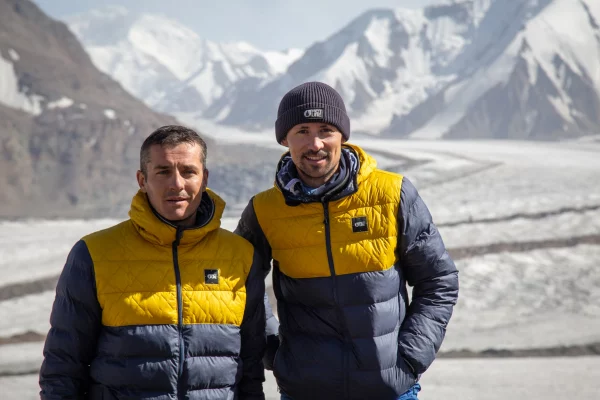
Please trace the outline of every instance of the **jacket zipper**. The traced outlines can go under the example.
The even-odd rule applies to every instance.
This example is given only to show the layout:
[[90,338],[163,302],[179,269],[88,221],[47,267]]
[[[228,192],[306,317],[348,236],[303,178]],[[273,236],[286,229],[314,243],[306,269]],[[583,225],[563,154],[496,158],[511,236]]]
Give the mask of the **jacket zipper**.
[[349,398],[348,386],[349,353],[351,349],[343,314],[339,303],[338,288],[335,270],[331,245],[331,234],[329,216],[329,204],[326,200],[322,202],[324,210],[324,220],[325,230],[326,248],[330,272],[332,277],[333,289],[333,296],[339,321],[343,336],[344,343],[343,356],[343,367],[344,397],[345,399]]
[[183,338],[183,315],[182,292],[181,277],[178,260],[178,248],[183,232],[182,228],[178,227],[176,233],[176,238],[172,245],[173,260],[175,273],[177,292],[178,318],[179,351],[180,355],[179,358],[178,381],[178,399],[181,392],[180,388],[185,356],[185,348]]

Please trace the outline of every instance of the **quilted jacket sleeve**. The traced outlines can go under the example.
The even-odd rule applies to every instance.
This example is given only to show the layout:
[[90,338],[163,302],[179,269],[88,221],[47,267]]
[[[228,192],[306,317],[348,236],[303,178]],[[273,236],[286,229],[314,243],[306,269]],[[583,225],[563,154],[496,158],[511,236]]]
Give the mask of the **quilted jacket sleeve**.
[[[252,198],[243,212],[237,227],[234,232],[251,242],[264,261],[263,276],[265,279],[270,270],[272,255],[271,248],[258,221],[253,205],[253,200]],[[263,360],[266,369],[271,370],[275,354],[279,345],[279,339],[278,335],[279,323],[273,313],[267,294],[265,292],[263,301],[264,300],[266,319],[267,348]]]
[[411,182],[404,177],[402,185],[399,221],[398,255],[408,283],[413,286],[412,299],[407,314],[400,331],[399,338],[400,352],[417,374],[421,374],[431,365],[443,341],[448,323],[452,315],[453,307],[457,303],[459,285],[457,268],[447,251],[428,209]]
[[239,400],[264,400],[263,383],[265,379],[262,358],[264,354],[266,344],[265,325],[265,310],[263,300],[265,291],[264,278],[262,271],[263,266],[262,258],[259,253],[255,251],[254,253],[252,266],[246,282],[246,291],[247,295],[244,316],[241,326],[241,357],[243,365],[243,373],[241,381],[239,385]]
[[101,309],[97,299],[93,269],[93,263],[85,242],[79,241],[70,252],[56,288],[56,295],[50,318],[51,327],[47,336],[43,352],[44,359],[41,367],[39,379],[41,390],[40,395],[42,400],[67,399],[85,399],[89,383],[89,366],[95,354],[97,339],[101,326]]

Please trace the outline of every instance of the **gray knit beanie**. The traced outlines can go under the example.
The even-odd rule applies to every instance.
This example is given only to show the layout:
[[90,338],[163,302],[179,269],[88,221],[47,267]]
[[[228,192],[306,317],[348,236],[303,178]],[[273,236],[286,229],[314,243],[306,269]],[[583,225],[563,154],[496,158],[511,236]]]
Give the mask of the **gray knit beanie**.
[[350,136],[350,120],[346,113],[346,109],[342,99],[335,89],[324,83],[318,82],[307,82],[296,87],[289,91],[282,99],[279,105],[276,123],[275,122],[276,138],[279,144],[285,138],[289,130],[298,124],[312,122],[322,122],[336,126],[347,141]]

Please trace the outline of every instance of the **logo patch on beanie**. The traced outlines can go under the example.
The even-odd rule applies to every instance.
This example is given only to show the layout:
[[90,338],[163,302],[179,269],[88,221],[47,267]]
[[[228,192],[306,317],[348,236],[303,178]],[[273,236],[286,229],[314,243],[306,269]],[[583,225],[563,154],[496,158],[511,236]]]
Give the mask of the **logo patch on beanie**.
[[323,119],[323,109],[308,109],[304,111],[304,117],[308,119]]

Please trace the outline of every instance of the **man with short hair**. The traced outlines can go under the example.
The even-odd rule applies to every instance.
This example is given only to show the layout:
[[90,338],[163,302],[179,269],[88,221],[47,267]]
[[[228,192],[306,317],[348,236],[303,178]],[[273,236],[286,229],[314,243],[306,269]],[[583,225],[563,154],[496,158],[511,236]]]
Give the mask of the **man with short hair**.
[[110,228],[87,235],[72,248],[58,283],[40,373],[41,399],[235,399],[264,400],[263,388],[264,372],[261,360],[265,348],[264,269],[260,256],[246,240],[219,227],[225,202],[207,187],[206,144],[194,130],[179,126],[165,126],[152,133],[142,144],[137,178],[140,189],[133,198],[128,220]]
[[[284,400],[372,399],[376,400],[417,399],[419,376],[429,368],[441,344],[459,292],[457,271],[427,208],[410,181],[401,175],[377,169],[375,160],[359,147],[346,143],[350,136],[350,123],[343,100],[333,88],[321,82],[308,82],[289,91],[280,102],[275,126],[277,142],[289,148],[278,163],[274,187],[254,196],[242,214],[236,232],[250,241],[265,259],[273,261],[273,285],[280,325],[279,332],[270,331],[265,366],[272,369]],[[408,299],[406,283],[413,286],[412,301]]]

